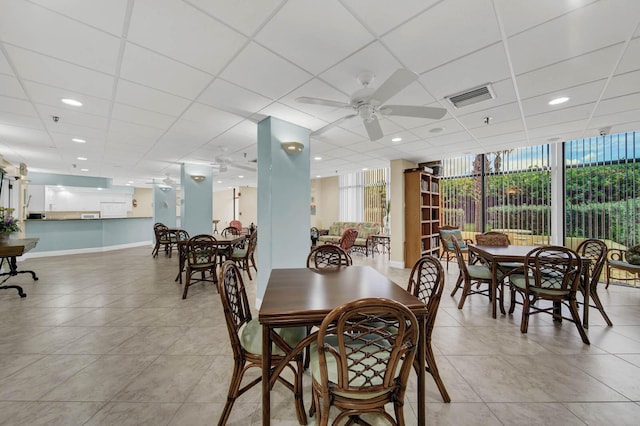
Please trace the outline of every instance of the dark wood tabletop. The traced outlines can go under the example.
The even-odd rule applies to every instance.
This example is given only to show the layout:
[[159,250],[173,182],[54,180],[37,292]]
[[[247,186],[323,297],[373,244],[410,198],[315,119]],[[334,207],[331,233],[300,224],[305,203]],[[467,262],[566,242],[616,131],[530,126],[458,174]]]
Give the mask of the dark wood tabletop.
[[[503,246],[483,246],[475,244],[469,244],[469,250],[476,255],[489,261],[492,272],[492,294],[496,295],[497,285],[497,264],[501,262],[517,262],[524,263],[527,254],[533,250],[541,247],[540,245],[528,246],[515,245]],[[584,292],[583,315],[583,324],[584,328],[588,328],[589,309],[589,291]],[[587,257],[581,257],[584,266],[582,270],[582,274],[584,278],[584,282],[589,282],[589,270],[588,265],[591,259]],[[494,296],[491,308],[493,319],[497,316],[496,298]]]
[[272,269],[267,285],[258,318],[263,327],[263,425],[270,425],[270,390],[274,379],[270,374],[272,339],[271,334],[272,330],[279,327],[319,325],[331,310],[350,301],[369,297],[390,299],[401,303],[408,307],[418,318],[420,326],[420,336],[418,344],[417,360],[419,364],[417,401],[418,413],[418,425],[426,424],[425,401],[425,343],[424,338],[427,307],[418,299],[374,269],[367,266],[352,266],[329,272],[320,272],[305,268],[285,269]]

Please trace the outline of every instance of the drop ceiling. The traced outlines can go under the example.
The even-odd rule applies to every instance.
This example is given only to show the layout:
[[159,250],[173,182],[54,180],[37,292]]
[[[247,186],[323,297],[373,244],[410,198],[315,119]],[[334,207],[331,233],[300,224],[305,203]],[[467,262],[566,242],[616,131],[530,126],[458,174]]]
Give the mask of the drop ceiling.
[[[27,163],[30,171],[108,177],[116,186],[132,182],[137,186],[169,176],[179,179],[180,163],[211,164],[221,155],[232,162],[225,173],[214,167],[219,187],[255,185],[255,173],[239,167],[256,158],[256,125],[269,115],[316,131],[352,111],[295,102],[302,95],[346,102],[352,93],[361,88],[356,76],[366,71],[376,74],[371,87],[377,87],[399,68],[411,69],[421,77],[388,103],[445,107],[449,112],[440,120],[394,117],[380,119],[385,138],[371,142],[360,120],[348,120],[311,140],[311,179],[370,168],[387,167],[391,160],[431,161],[462,154],[487,152],[597,135],[601,128],[610,127],[612,133],[640,130],[640,0],[420,0],[393,2],[382,0],[263,0],[259,1],[171,0],[0,0],[0,155],[13,164]],[[457,109],[445,98],[490,82],[496,98]],[[82,108],[61,104],[62,97],[82,101]],[[562,96],[571,98],[566,103],[550,107],[549,100]]]

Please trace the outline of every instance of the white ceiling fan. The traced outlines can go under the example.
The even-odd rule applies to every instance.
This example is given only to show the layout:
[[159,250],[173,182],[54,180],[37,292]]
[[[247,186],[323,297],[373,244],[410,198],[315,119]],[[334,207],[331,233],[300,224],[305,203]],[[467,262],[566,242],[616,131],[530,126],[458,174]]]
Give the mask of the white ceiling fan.
[[[243,170],[256,172],[255,161],[247,160],[243,162],[236,162],[230,157],[226,155],[227,148],[223,148],[220,155],[216,156],[211,164],[219,173],[223,173],[227,172],[229,167],[231,167]],[[245,152],[243,155],[245,160],[247,158],[247,154]]]
[[354,93],[348,103],[309,97],[300,97],[295,100],[304,103],[350,109],[355,112],[312,132],[312,136],[321,134],[331,128],[338,125],[346,120],[359,116],[361,117],[370,140],[374,141],[383,138],[383,133],[379,121],[380,116],[402,116],[433,119],[440,119],[446,114],[447,110],[443,108],[405,105],[383,105],[386,101],[401,91],[419,78],[418,74],[406,69],[397,69],[377,90],[369,87],[374,78],[374,74],[366,71],[358,76],[358,80],[364,87]]
[[165,177],[161,180],[159,180],[154,178],[149,182],[145,182],[148,184],[154,184],[166,187],[176,188],[178,186],[178,182],[175,179],[171,178],[171,177],[170,173],[166,173]]

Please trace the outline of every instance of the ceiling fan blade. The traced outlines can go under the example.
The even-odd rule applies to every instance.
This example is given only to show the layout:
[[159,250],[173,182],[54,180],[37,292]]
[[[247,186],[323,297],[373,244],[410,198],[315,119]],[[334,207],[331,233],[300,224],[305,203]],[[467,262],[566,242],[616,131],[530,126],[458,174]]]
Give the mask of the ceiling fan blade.
[[256,168],[255,168],[251,166],[240,163],[235,163],[234,161],[231,165],[236,168],[248,171],[256,172]]
[[317,136],[338,125],[345,121],[355,117],[359,115],[357,114],[352,114],[341,118],[320,128],[316,130],[311,133],[311,136]]
[[305,97],[300,97],[296,98],[296,102],[318,105],[329,106],[339,108],[351,108],[351,105],[347,103],[317,98]]
[[375,100],[382,104],[408,86],[420,77],[415,73],[406,69],[398,69],[375,91],[371,97],[372,100]]
[[380,109],[380,112],[385,115],[398,116],[403,116],[433,119],[441,119],[448,111],[444,108],[419,106],[399,105],[386,105]]
[[384,136],[379,122],[377,119],[372,119],[370,120],[363,120],[364,125],[369,137],[371,141],[375,141],[380,139]]

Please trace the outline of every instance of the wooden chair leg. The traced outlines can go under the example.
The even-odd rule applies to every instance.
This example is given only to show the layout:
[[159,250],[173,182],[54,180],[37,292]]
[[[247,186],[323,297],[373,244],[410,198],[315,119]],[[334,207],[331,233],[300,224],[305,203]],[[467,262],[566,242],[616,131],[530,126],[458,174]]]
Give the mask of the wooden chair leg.
[[460,273],[457,280],[453,290],[452,289],[451,296],[453,297],[456,293],[459,288],[463,280],[462,274]]
[[186,274],[186,277],[184,289],[182,299],[186,299],[189,286],[190,286],[191,275],[191,271],[187,268]]
[[528,324],[530,309],[530,302],[529,298],[525,293],[523,296],[523,306],[521,324],[521,333],[526,334],[528,330]]
[[426,345],[426,359],[427,371],[432,375],[442,397],[445,403],[450,403],[451,399],[441,378],[439,372],[433,352],[431,344],[431,341],[428,341]]
[[590,293],[591,298],[594,303],[596,307],[600,312],[608,326],[612,326],[613,325],[611,321],[605,311],[601,301],[595,289],[593,289]]
[[296,361],[296,369],[294,383],[294,392],[296,404],[296,411],[299,424],[306,425],[307,423],[307,419],[303,401],[303,360],[301,354],[298,354]]
[[462,291],[461,297],[459,301],[458,308],[458,309],[462,309],[464,305],[467,296],[471,289],[471,283],[465,281]]
[[233,373],[231,377],[231,381],[228,392],[227,399],[222,413],[218,422],[218,425],[221,426],[226,425],[235,401],[237,399],[243,375],[244,362],[240,361],[236,361],[234,364],[234,368]]
[[572,318],[584,343],[589,345],[590,343],[589,339],[583,327],[582,322],[579,315],[577,301],[573,299],[569,301],[569,307]]
[[605,266],[605,272],[606,284],[605,288],[606,290],[609,286],[610,282],[610,268],[608,264],[606,265]]

